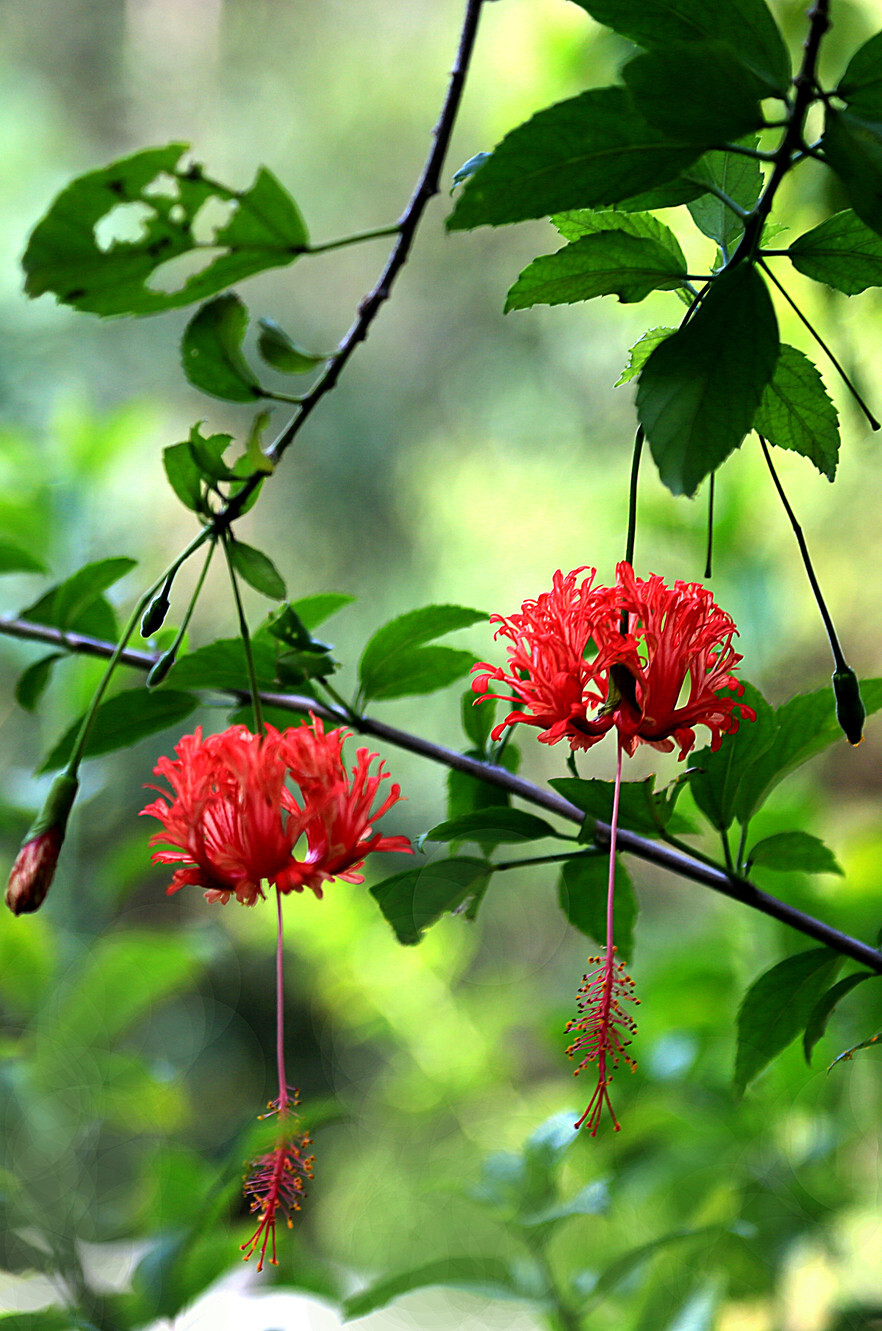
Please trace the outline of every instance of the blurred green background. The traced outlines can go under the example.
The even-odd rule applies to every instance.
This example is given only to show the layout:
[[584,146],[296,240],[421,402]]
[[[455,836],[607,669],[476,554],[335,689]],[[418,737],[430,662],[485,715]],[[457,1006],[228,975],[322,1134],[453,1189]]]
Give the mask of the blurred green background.
[[[57,581],[89,559],[130,554],[141,562],[121,588],[132,600],[192,533],[192,521],[166,489],[160,453],[198,421],[242,435],[250,414],[191,390],[178,370],[177,343],[190,312],[106,322],[23,296],[18,261],[32,226],[69,178],[143,146],[184,139],[213,177],[243,188],[265,162],[298,199],[315,242],[391,223],[402,211],[426,154],[458,36],[460,5],[437,0],[5,0],[0,72],[1,267],[0,520],[4,534],[42,555]],[[559,247],[548,223],[447,237],[447,195],[432,202],[395,297],[241,529],[279,564],[292,597],[334,589],[360,598],[328,625],[348,689],[365,636],[391,615],[437,600],[508,613],[549,585],[553,570],[595,564],[608,582],[623,551],[633,420],[632,387],[612,387],[642,331],[679,317],[673,295],[501,315],[506,290],[531,257]],[[596,1307],[590,1326],[681,1331],[845,1331],[844,1309],[882,1307],[882,1224],[878,1204],[880,1077],[876,1052],[824,1076],[826,1061],[882,1026],[882,1002],[869,984],[836,1017],[809,1070],[794,1047],[736,1105],[729,1088],[737,1004],[748,982],[805,940],[697,888],[632,864],[642,908],[634,970],[642,997],[638,1073],[616,1087],[623,1133],[578,1141],[566,1157],[564,1189],[608,1179],[609,1208],[562,1228],[551,1255],[562,1273],[596,1273],[621,1252],[683,1226],[741,1223],[751,1238],[696,1251],[663,1248]],[[414,950],[400,948],[365,890],[337,884],[323,901],[288,901],[288,1058],[305,1106],[324,1106],[312,1193],[280,1274],[292,1286],[329,1261],[345,1282],[465,1251],[518,1255],[507,1227],[466,1197],[486,1152],[516,1149],[551,1113],[581,1109],[590,1089],[570,1082],[564,1046],[587,948],[558,912],[554,875],[538,869],[497,879],[476,924],[448,917]],[[33,1223],[91,1244],[119,1244],[124,1271],[130,1236],[200,1210],[210,1179],[241,1168],[224,1153],[273,1091],[272,914],[164,896],[167,874],[150,869],[140,809],[156,757],[178,738],[168,734],[86,767],[85,784],[50,900],[40,919],[0,917],[0,999],[8,1054],[42,1034],[47,1054],[34,1115],[7,1077],[6,1132],[13,1145],[23,1122],[34,1137],[33,1196],[54,1177]],[[748,441],[718,476],[713,591],[739,624],[744,673],[776,702],[826,681],[830,656],[790,533],[754,443]],[[446,175],[540,107],[613,79],[629,48],[565,0],[510,0],[487,6]],[[844,448],[835,490],[801,458],[781,454],[778,469],[805,530],[848,657],[861,675],[881,675],[879,448],[824,360],[821,371],[841,413]],[[880,925],[879,728],[854,752],[844,743],[783,787],[756,830],[801,826],[829,841],[847,871],[844,880],[767,873],[766,888],[870,941]],[[95,663],[66,662],[36,717],[15,706],[14,679],[39,649],[0,638],[2,827],[8,859],[45,791],[33,768],[95,687]],[[274,317],[302,346],[330,351],[381,268],[387,243],[378,241],[255,278],[240,288],[254,315]],[[673,499],[644,466],[636,561],[638,571],[697,581],[703,577],[706,501]],[[825,297],[781,264],[790,291],[825,331],[878,412],[879,295]],[[89,980],[88,959],[140,929],[180,959],[120,1035],[112,991]],[[364,1322],[379,1327],[541,1326],[528,1308],[437,1291],[409,1298]],[[446,775],[405,754],[384,753],[408,800],[397,827],[415,836],[442,817]],[[459,695],[377,705],[384,719],[460,747]],[[833,82],[854,46],[882,25],[882,5],[835,0],[823,72]],[[334,1314],[288,1295],[256,1310],[255,1328],[336,1326]],[[192,622],[193,644],[236,631],[219,572]],[[832,201],[810,163],[792,233],[814,224]],[[111,1103],[106,1052],[123,1049],[148,1072]],[[564,754],[522,738],[523,771],[538,780],[563,773]],[[45,584],[35,576],[6,579],[3,612],[30,604]],[[681,210],[666,214],[690,256],[708,263],[708,245]],[[805,31],[803,0],[772,5],[796,54]],[[25,1274],[0,1285],[9,1308],[49,1296]],[[71,1033],[59,1016],[65,992],[87,993],[89,1019]],[[231,1240],[216,1269],[232,1268],[249,1222],[230,1204]],[[458,638],[482,660],[500,655],[481,625]],[[782,337],[810,351],[805,330],[781,309]],[[612,751],[600,746],[583,770],[611,777]],[[629,773],[678,769],[654,755]],[[171,1133],[178,1163],[154,1165]]]

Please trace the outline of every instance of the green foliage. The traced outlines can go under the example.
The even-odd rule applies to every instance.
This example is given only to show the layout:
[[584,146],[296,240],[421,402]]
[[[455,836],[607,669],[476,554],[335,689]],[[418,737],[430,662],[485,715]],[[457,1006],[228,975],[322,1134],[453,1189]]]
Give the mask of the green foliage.
[[551,837],[566,840],[574,839],[563,835],[545,820],[527,812],[506,806],[489,806],[480,810],[464,814],[457,818],[445,820],[425,833],[424,840],[439,842],[471,841],[491,849],[499,844],[518,843]]
[[[655,792],[655,776],[650,776],[641,781],[623,781],[620,789],[619,818],[620,825],[645,836],[658,836],[666,827],[674,812],[673,801],[666,799],[664,792]],[[599,819],[609,824],[612,818],[614,782],[597,779],[566,778],[551,778],[549,783],[561,795],[586,814],[586,822],[583,834],[583,840],[591,834],[593,822]]]
[[286,332],[273,319],[263,318],[259,320],[260,332],[258,340],[258,351],[263,360],[278,371],[290,374],[298,374],[310,372],[328,359],[328,357],[308,352],[295,345]]
[[[23,260],[27,292],[32,298],[50,290],[61,303],[104,316],[125,314],[144,315],[189,304],[206,298],[255,273],[292,262],[309,246],[305,225],[294,202],[269,170],[261,167],[251,188],[237,192],[207,178],[199,165],[181,166],[188,145],[174,142],[164,147],[144,150],[76,179],[60,193],[32,234]],[[215,230],[207,243],[222,251],[200,270],[187,277],[180,289],[165,291],[149,284],[166,263],[200,248],[193,232],[201,210],[210,199],[233,205],[229,219]],[[100,243],[95,229],[123,207],[134,208],[141,231],[135,239],[114,239],[105,247]]]
[[414,1290],[439,1285],[466,1290],[489,1298],[520,1299],[525,1294],[508,1264],[495,1257],[464,1256],[456,1257],[452,1256],[424,1264],[417,1268],[380,1280],[344,1301],[343,1312],[346,1319],[361,1318],[386,1305],[399,1296]]
[[0,574],[5,573],[27,572],[44,573],[48,571],[43,561],[13,542],[6,540],[0,540]]
[[847,110],[841,112],[828,104],[826,111],[825,128],[821,143],[825,159],[840,178],[855,213],[869,227],[876,232],[882,232],[882,132],[877,122],[864,120]]
[[842,875],[843,871],[831,850],[820,839],[801,830],[774,834],[754,844],[747,858],[747,869],[754,865],[782,871],[796,870],[809,873],[832,873]]
[[768,91],[780,93],[786,90],[790,80],[790,60],[781,34],[763,0],[733,0],[724,7],[708,5],[705,0],[647,0],[644,4],[631,0],[574,0],[595,19],[636,43],[650,49],[667,48],[674,43],[703,43],[710,40],[726,43],[766,82]]
[[624,89],[612,87],[589,91],[536,114],[530,121],[509,133],[477,172],[468,178],[448,224],[450,229],[467,229],[483,225],[498,225],[580,208],[594,208],[614,204],[668,182],[698,158],[702,145],[672,141],[651,128],[634,107]]
[[862,221],[853,210],[847,209],[833,215],[792,242],[787,252],[795,268],[807,276],[850,295],[857,294],[869,287],[882,285],[882,238]]
[[806,1027],[816,1006],[819,995],[832,981],[842,961],[842,957],[828,948],[815,948],[787,958],[760,976],[747,991],[738,1012],[736,1057],[734,1079],[736,1089],[740,1092]]
[[263,552],[237,539],[229,542],[227,546],[230,561],[235,571],[253,588],[272,600],[283,600],[286,595],[285,583],[271,559]]
[[[706,180],[741,209],[748,212],[755,207],[762,189],[763,178],[758,161],[742,153],[730,152],[708,152],[690,171],[691,177]],[[701,231],[727,251],[743,233],[743,222],[737,213],[715,193],[708,192],[686,204],[692,219]],[[743,141],[743,147],[756,148],[757,137],[753,135]]]
[[870,971],[861,971],[848,976],[838,982],[819,998],[808,1019],[803,1038],[803,1045],[806,1062],[810,1064],[813,1050],[818,1041],[825,1033],[828,1021],[839,1002],[858,985],[874,977]]
[[662,480],[674,494],[693,494],[702,480],[719,466],[750,430],[764,391],[773,376],[779,353],[777,321],[765,283],[753,267],[745,264],[726,271],[714,281],[691,320],[655,348],[642,369],[637,396],[637,409]]
[[634,379],[641,371],[647,360],[656,347],[676,330],[667,326],[652,329],[645,333],[631,349],[627,366],[622,372],[616,383],[617,387]]
[[184,372],[190,384],[213,396],[235,402],[253,402],[265,395],[241,352],[248,321],[248,309],[233,292],[217,297],[202,306],[187,325],[181,342],[181,359]]
[[[217,640],[182,656],[174,666],[174,683],[176,689],[208,689],[244,692],[248,689],[248,671],[247,660],[241,638]],[[271,690],[276,682],[274,647],[264,634],[256,634],[252,639],[252,652],[258,684]]]
[[832,482],[835,476],[839,452],[838,414],[825,389],[818,370],[801,351],[783,343],[772,380],[765,389],[754,422],[754,428],[776,446],[797,452],[806,457]]
[[[155,693],[140,687],[126,690],[102,702],[96,710],[84,749],[85,757],[99,756],[128,746],[149,735],[181,723],[199,704],[195,695],[181,691],[163,690]],[[69,760],[85,717],[85,712],[65,732],[42,761],[38,770],[42,773],[61,769]]]
[[469,857],[455,857],[435,861],[403,871],[371,887],[370,891],[400,942],[406,945],[414,945],[420,941],[425,930],[447,913],[461,907],[471,898],[481,894],[493,869],[486,860]]
[[758,100],[761,90],[758,80],[742,63],[731,46],[716,40],[673,42],[633,58],[623,68],[622,77],[637,108],[649,124],[669,137],[699,143],[709,147],[740,138],[761,127],[763,119]]
[[628,235],[621,231],[601,231],[578,240],[555,254],[538,258],[528,266],[508,293],[504,311],[527,308],[540,303],[553,305],[581,301],[615,293],[622,303],[641,301],[651,290],[676,288],[684,283],[685,265],[678,265],[668,249],[654,240]]
[[49,589],[38,600],[21,611],[21,617],[68,631],[114,638],[116,631],[114,613],[102,593],[121,579],[136,566],[136,561],[128,558],[111,558],[88,563],[64,581]]
[[[599,945],[604,945],[606,937],[606,918],[609,859],[608,854],[589,853],[568,860],[562,865],[558,887],[558,901],[563,912],[571,925]],[[615,891],[614,942],[620,956],[627,961],[633,956],[635,926],[639,910],[639,906],[630,876],[621,859],[617,856]]]
[[466,674],[475,661],[471,653],[449,648],[424,646],[440,636],[486,619],[484,612],[451,605],[436,605],[422,608],[397,617],[375,632],[366,645],[359,664],[360,695],[363,702],[373,699],[389,699],[414,694],[427,693],[446,686]]
[[850,109],[857,115],[873,120],[882,117],[882,33],[877,33],[860,47],[852,56],[845,71],[836,88],[837,95],[848,103]]

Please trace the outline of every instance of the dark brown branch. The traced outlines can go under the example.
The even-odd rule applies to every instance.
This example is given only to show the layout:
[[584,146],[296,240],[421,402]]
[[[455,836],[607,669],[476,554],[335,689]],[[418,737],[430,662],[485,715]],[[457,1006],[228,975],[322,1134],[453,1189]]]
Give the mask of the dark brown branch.
[[[319,379],[301,401],[292,419],[268,450],[268,456],[275,463],[281,458],[321,399],[335,387],[341,373],[358,344],[364,341],[381,307],[389,297],[396,278],[407,261],[414,237],[428,203],[439,191],[440,176],[461,99],[467,72],[473,51],[481,8],[485,0],[467,0],[456,59],[450,75],[447,93],[438,121],[433,131],[433,145],[409,202],[397,225],[398,238],[377,282],[360,304],[357,316]],[[226,526],[240,513],[245,502],[263,477],[255,475],[215,518],[214,525],[217,531]]]
[[[672,847],[652,841],[620,827],[617,840],[621,850],[706,887],[776,919],[882,975],[882,953],[753,886],[748,880],[727,872],[724,868],[700,861]],[[502,768],[473,759],[455,751],[367,716],[353,717],[345,709],[301,695],[260,691],[261,703],[296,713],[311,713],[451,768],[465,773],[581,826],[585,818],[581,810],[554,791],[535,784]],[[65,648],[72,653],[108,658],[115,651],[112,643],[19,619],[0,618],[0,634]],[[148,672],[158,659],[153,653],[127,648],[120,657],[120,663]],[[609,845],[610,826],[598,821],[593,829],[596,842],[603,847]],[[246,689],[230,694],[241,701],[247,701],[250,695]]]

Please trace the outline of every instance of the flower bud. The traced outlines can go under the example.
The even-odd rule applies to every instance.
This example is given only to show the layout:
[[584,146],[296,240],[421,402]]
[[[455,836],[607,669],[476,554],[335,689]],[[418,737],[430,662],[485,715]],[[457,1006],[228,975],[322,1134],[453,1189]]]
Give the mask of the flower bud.
[[168,589],[166,585],[152,600],[145,611],[141,621],[140,632],[142,637],[146,639],[150,637],[159,630],[163,623],[170,607],[170,601],[168,595]]
[[164,681],[176,662],[177,646],[173,646],[158,658],[147,675],[146,684],[149,690],[156,687]]
[[863,737],[863,725],[866,713],[861,697],[859,681],[853,670],[847,666],[835,671],[832,677],[836,708],[837,720],[850,744],[855,746],[861,742]]
[[65,773],[56,778],[41,812],[26,834],[9,876],[5,899],[8,907],[15,915],[34,912],[42,905],[53,879],[66,828],[67,820],[78,790],[78,779]]

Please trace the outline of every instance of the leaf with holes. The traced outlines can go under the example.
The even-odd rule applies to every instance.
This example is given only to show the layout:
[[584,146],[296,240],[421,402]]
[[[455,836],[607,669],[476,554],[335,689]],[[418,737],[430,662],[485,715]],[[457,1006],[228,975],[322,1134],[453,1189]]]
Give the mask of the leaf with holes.
[[[57,196],[45,217],[34,228],[23,259],[28,296],[52,292],[61,303],[104,316],[150,314],[203,300],[257,272],[291,263],[308,248],[308,234],[297,206],[272,173],[261,167],[252,186],[245,191],[232,190],[206,177],[198,164],[183,165],[187,144],[173,143],[163,147],[146,149],[76,179]],[[178,290],[161,290],[156,281],[160,270],[171,260],[209,253],[209,264],[186,278]],[[231,217],[205,240],[197,239],[201,209],[211,201],[231,207]],[[101,245],[101,226],[111,226],[123,209],[128,212],[127,222],[141,227],[135,238],[117,238]]]

